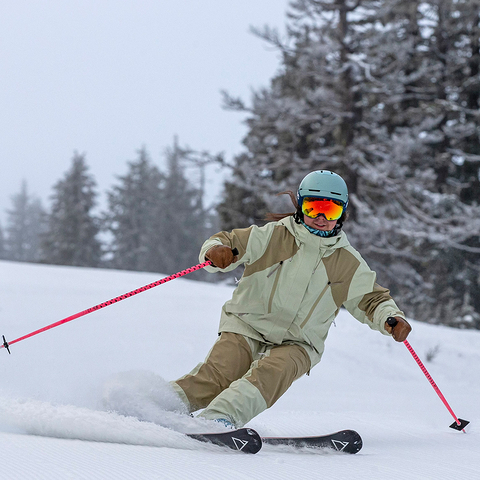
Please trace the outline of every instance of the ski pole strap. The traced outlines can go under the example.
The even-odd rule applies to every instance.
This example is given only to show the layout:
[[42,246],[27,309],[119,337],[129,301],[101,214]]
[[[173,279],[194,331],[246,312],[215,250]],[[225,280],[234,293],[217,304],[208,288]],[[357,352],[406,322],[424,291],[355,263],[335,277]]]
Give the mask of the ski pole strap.
[[449,427],[457,430],[461,430],[465,433],[464,427],[470,422],[457,417],[437,385],[416,353],[407,340],[406,340],[403,342],[411,354],[434,389],[439,397],[442,401],[447,409],[455,420],[455,422]]
[[39,329],[9,342],[6,341],[5,336],[3,336],[3,344],[0,344],[0,348],[5,348],[10,353],[9,346],[16,343],[46,331],[90,313],[118,302],[125,299],[133,296],[157,286],[196,271],[212,264],[209,260],[196,265],[149,284],[117,297],[92,307],[73,315]]

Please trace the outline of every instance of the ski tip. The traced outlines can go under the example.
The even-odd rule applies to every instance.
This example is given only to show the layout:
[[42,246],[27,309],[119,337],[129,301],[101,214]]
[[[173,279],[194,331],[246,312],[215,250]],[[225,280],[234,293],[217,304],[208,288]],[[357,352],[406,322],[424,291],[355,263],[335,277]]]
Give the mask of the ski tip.
[[336,444],[335,447],[338,451],[351,454],[356,454],[362,449],[363,445],[363,440],[359,433],[353,430],[344,430],[337,433],[340,442]]
[[255,430],[250,428],[246,428],[245,431],[246,430],[248,437],[249,444],[246,453],[250,453],[253,454],[257,453],[261,450],[262,446],[262,440],[260,436]]
[[298,448],[326,449],[345,453],[354,454],[360,451],[363,446],[363,441],[360,435],[355,430],[343,430],[330,434],[317,436],[297,437],[266,437],[262,438],[263,442],[272,445],[285,445]]
[[466,420],[458,418],[460,419],[458,419],[460,423],[458,425],[456,421],[452,423],[449,427],[458,431],[462,431],[470,422]]

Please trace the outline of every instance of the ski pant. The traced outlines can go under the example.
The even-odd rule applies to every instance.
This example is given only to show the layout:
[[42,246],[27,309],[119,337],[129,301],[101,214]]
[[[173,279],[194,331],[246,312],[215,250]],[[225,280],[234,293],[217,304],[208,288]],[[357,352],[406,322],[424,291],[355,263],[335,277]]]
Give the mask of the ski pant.
[[254,417],[274,404],[292,384],[296,380],[310,370],[311,362],[306,350],[297,344],[268,345],[236,333],[222,332],[204,362],[199,364],[192,372],[171,383],[191,412],[205,408],[200,416],[209,419],[225,419],[230,421],[237,427],[243,426]]

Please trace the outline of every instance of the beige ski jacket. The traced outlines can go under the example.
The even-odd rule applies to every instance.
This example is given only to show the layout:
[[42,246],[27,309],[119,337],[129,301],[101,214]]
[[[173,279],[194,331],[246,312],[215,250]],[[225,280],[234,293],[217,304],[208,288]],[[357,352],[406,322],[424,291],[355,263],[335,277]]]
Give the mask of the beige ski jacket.
[[246,267],[230,301],[226,302],[222,309],[219,332],[234,332],[268,344],[296,343],[306,346],[312,361],[312,366],[320,361],[328,331],[339,310],[343,306],[359,321],[384,334],[389,335],[383,326],[388,316],[399,316],[405,318],[389,294],[389,290],[376,284],[376,274],[368,266],[361,256],[350,244],[345,233],[329,238],[319,237],[309,232],[303,225],[295,223],[293,216],[269,223],[262,227],[254,226],[215,234],[203,244],[199,257],[201,262],[205,261],[205,254],[212,246],[222,244],[239,250],[238,261],[223,270],[213,267],[205,267],[209,272],[230,271],[242,264]]

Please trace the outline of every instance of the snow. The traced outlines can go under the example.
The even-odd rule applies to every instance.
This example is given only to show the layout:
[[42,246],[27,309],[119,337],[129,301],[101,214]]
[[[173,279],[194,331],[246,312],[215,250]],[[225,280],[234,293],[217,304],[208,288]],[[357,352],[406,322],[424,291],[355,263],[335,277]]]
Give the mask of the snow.
[[[155,401],[172,402],[172,398],[163,398],[165,381],[175,379],[191,370],[207,353],[216,338],[220,308],[231,293],[232,287],[191,281],[185,278],[169,282],[11,346],[12,355],[0,349],[0,443],[2,477],[11,479],[289,479],[293,477],[367,480],[444,479],[480,479],[480,434],[478,404],[480,397],[480,332],[423,324],[412,320],[413,330],[409,340],[457,415],[471,421],[464,434],[447,427],[454,421],[404,345],[369,329],[342,311],[330,332],[322,362],[309,375],[300,379],[274,406],[249,423],[263,435],[315,435],[347,428],[355,429],[363,436],[364,448],[356,455],[318,452],[266,446],[256,455],[246,455],[190,440],[179,432],[200,430],[211,426],[186,416],[157,409]],[[0,265],[0,331],[9,341],[167,275],[40,265],[2,261]],[[121,415],[134,410],[138,417]]]

